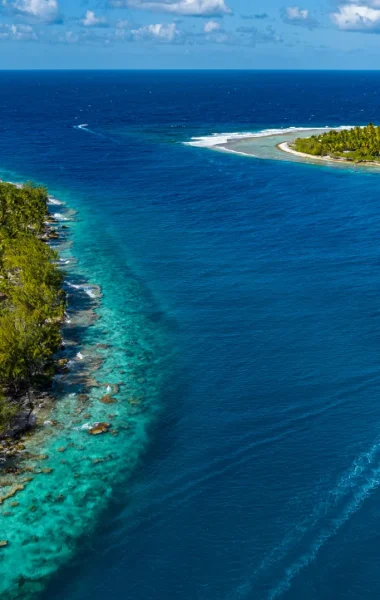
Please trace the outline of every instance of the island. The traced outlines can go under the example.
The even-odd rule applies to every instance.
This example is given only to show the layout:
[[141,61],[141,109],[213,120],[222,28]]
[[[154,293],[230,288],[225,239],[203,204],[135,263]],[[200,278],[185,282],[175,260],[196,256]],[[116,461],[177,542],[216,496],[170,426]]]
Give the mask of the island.
[[355,163],[364,163],[380,165],[380,127],[370,123],[366,126],[360,127],[343,128],[338,130],[330,130],[326,132],[313,135],[309,137],[300,137],[290,143],[283,143],[278,145],[279,149],[300,156],[325,160],[345,161]]

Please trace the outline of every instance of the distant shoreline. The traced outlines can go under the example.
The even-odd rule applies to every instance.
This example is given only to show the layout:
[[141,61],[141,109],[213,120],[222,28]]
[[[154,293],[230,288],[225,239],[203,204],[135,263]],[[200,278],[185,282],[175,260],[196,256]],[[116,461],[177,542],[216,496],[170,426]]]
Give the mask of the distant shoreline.
[[344,158],[340,159],[328,157],[316,156],[294,150],[289,146],[289,142],[284,142],[277,144],[277,148],[281,151],[292,154],[296,156],[300,157],[328,163],[334,162],[340,164],[367,166],[373,166],[380,167],[380,162],[374,162],[368,161],[364,162],[357,162],[349,161]]

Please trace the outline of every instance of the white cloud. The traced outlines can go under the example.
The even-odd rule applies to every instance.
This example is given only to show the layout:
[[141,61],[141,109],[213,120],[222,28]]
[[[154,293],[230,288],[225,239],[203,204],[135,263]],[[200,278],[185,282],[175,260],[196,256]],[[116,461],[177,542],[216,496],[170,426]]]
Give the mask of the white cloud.
[[2,24],[0,27],[0,40],[28,41],[36,41],[38,38],[32,27],[28,25],[16,24]]
[[59,9],[57,0],[2,0],[3,5],[11,10],[11,11],[35,18],[42,21],[50,22],[59,21]]
[[299,6],[290,6],[285,9],[282,16],[285,23],[294,25],[298,25],[310,28],[316,27],[318,24],[317,20],[313,17],[307,9],[303,9]]
[[179,33],[175,23],[171,23],[166,25],[162,24],[153,24],[145,26],[135,30],[131,30],[132,37],[136,40],[155,40],[165,42],[171,42],[178,37]]
[[97,17],[93,11],[89,10],[87,10],[85,16],[82,20],[81,23],[86,27],[107,27],[108,25],[105,17]]
[[72,31],[65,31],[63,35],[59,36],[58,41],[69,44],[76,43],[80,40],[80,36]]
[[221,16],[225,14],[230,14],[233,12],[226,5],[224,0],[179,0],[175,1],[169,0],[164,1],[158,0],[110,0],[112,6],[117,7],[127,7],[159,12],[163,12],[186,16]]
[[211,20],[204,24],[203,31],[206,33],[211,33],[219,30],[220,28],[220,24],[215,21]]
[[81,44],[108,45],[112,41],[112,37],[107,33],[106,35],[97,33],[94,28],[81,28],[81,29],[61,31],[57,30],[52,33],[50,40],[53,43],[64,44],[68,45]]
[[286,10],[286,14],[288,19],[291,20],[307,20],[309,17],[309,11],[305,9],[302,9],[298,6],[295,6],[291,7],[287,7]]
[[263,43],[283,43],[283,40],[281,36],[277,34],[273,27],[269,25],[265,29],[264,31],[260,30],[253,26],[241,26],[236,29],[236,32],[240,34],[243,38],[243,44],[248,43],[253,46]]
[[[333,22],[339,29],[349,31],[380,32],[380,9],[373,8],[369,6],[354,4],[339,5],[337,12],[331,14],[331,18]],[[380,2],[375,0],[370,3],[373,6],[379,6]]]
[[127,20],[119,20],[116,24],[116,28],[119,29],[125,29],[129,27],[129,21]]

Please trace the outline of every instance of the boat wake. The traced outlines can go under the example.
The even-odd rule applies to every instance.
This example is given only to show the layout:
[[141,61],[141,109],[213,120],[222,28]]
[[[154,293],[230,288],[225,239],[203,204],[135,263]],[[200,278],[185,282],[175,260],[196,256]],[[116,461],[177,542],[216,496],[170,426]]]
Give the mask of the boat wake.
[[[315,560],[320,550],[344,525],[351,517],[359,511],[364,502],[374,490],[380,487],[380,438],[378,438],[369,450],[360,454],[324,498],[317,504],[312,512],[295,526],[285,537],[263,560],[248,580],[244,581],[233,594],[234,598],[245,598],[254,593],[265,582],[270,590],[267,596],[268,600],[275,600],[289,589],[293,580],[301,571]],[[278,579],[278,583],[273,587],[273,579]]]

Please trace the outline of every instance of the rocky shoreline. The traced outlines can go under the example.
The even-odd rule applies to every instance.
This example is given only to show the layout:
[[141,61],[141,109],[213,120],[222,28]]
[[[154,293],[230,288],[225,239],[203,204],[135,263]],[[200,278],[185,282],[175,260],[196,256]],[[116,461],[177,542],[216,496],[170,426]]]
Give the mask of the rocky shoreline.
[[[33,426],[14,438],[3,439],[1,443],[4,461],[0,465],[0,515],[2,522],[0,537],[0,600],[35,600],[47,587],[51,579],[76,553],[79,540],[82,549],[112,497],[123,495],[125,502],[128,489],[126,483],[149,443],[149,430],[162,408],[162,392],[171,355],[164,335],[149,311],[144,312],[145,290],[135,278],[123,279],[123,285],[99,262],[94,264],[83,259],[79,270],[70,240],[78,244],[78,253],[87,249],[81,237],[84,225],[64,206],[60,206],[47,225],[57,231],[45,232],[50,236],[49,243],[59,254],[56,261],[66,271],[63,286],[68,298],[65,316],[61,324],[62,346],[56,358],[57,371],[51,388],[36,394]],[[100,287],[89,282],[92,277],[102,282],[107,290],[107,297],[103,297]]]
[[[53,382],[45,388],[34,392],[32,402],[26,393],[18,402],[20,406],[20,410],[11,422],[10,427],[0,434],[0,471],[9,469],[8,462],[12,460],[12,468],[14,468],[15,458],[24,456],[30,437],[38,422],[47,419],[54,405],[54,395],[52,391]],[[62,235],[59,231],[58,222],[50,213],[45,225],[44,232],[39,236],[41,240],[49,244],[53,241],[61,240]],[[62,373],[68,360],[60,356],[56,358],[55,362],[57,375]],[[61,229],[67,229],[67,226],[61,225]],[[64,352],[64,345],[60,349]],[[0,505],[2,500],[0,496]]]
[[[54,430],[59,431],[63,426],[51,416],[55,408],[60,389],[60,383],[72,377],[72,385],[81,386],[81,393],[77,397],[78,405],[75,409],[75,414],[80,415],[84,412],[90,388],[99,385],[91,376],[101,366],[103,359],[100,355],[86,356],[86,361],[81,369],[75,369],[75,374],[71,374],[70,363],[81,344],[67,335],[66,339],[62,338],[61,348],[55,359],[55,375],[46,388],[34,391],[32,403],[27,394],[19,400],[20,410],[7,430],[0,434],[0,506],[6,501],[25,489],[26,485],[32,480],[32,476],[52,473],[53,468],[39,468],[38,463],[47,459],[47,455],[38,453],[39,442],[44,443],[46,436],[53,435]],[[69,227],[49,213],[41,239],[59,251],[61,247],[67,247],[72,244],[67,235]],[[90,306],[75,316],[85,320],[88,327],[98,319],[95,310],[101,296],[100,288],[85,282],[75,288],[75,296],[84,298],[86,304],[89,304],[90,297],[83,291],[83,287],[92,290]],[[108,432],[111,426],[108,422],[96,422],[88,427],[89,434],[97,435]],[[62,322],[61,331],[62,335],[67,334],[73,321],[73,314],[69,319],[66,312],[66,317]],[[65,210],[62,215],[66,222],[73,219],[74,212]],[[115,401],[107,394],[103,400],[104,404]],[[0,540],[0,548],[8,546],[9,540]],[[9,480],[9,476],[21,476],[17,483]],[[98,344],[100,350],[106,349],[107,345]],[[9,507],[14,508],[19,504],[13,501]],[[117,393],[118,385],[111,389]],[[62,286],[67,288],[67,281]],[[71,293],[66,290],[68,298]],[[7,512],[3,512],[3,516],[7,516]],[[64,259],[58,259],[64,263]]]

